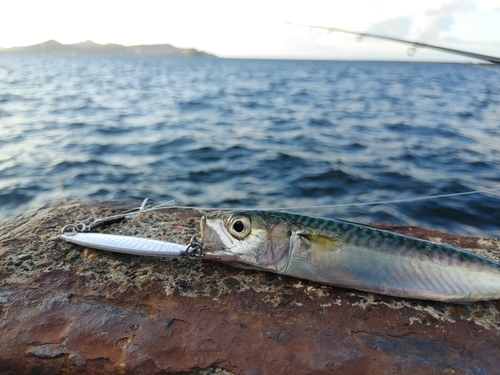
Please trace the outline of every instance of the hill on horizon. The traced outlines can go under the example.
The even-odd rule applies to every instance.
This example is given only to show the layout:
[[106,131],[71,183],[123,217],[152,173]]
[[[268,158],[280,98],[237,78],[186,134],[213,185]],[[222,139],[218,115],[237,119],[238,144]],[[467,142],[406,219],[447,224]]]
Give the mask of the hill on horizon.
[[54,40],[50,40],[45,42],[33,45],[22,47],[0,48],[0,54],[47,54],[70,55],[104,55],[135,56],[139,55],[148,56],[189,57],[208,57],[215,58],[218,56],[191,48],[178,48],[168,44],[141,45],[127,46],[112,43],[108,44],[99,44],[89,40],[83,42],[71,44],[63,44]]

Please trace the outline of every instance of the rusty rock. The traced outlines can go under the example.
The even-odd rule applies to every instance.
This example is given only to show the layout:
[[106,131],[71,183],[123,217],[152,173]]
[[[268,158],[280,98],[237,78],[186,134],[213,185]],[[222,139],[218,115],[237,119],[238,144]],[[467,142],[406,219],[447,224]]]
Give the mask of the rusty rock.
[[[392,373],[496,373],[500,364],[500,312],[496,301],[462,305],[400,299],[331,287],[291,278],[235,269],[214,263],[171,260],[98,252],[99,256],[90,260],[82,255],[84,249],[57,239],[61,226],[94,215],[104,217],[138,206],[137,202],[109,201],[88,203],[62,202],[31,211],[0,225],[0,374],[47,373],[145,374],[166,373],[273,374],[278,373],[324,374],[332,372],[385,374]],[[116,224],[106,229],[108,233],[137,235],[183,243],[198,232],[200,211],[174,208],[146,213],[139,219]],[[497,239],[465,238],[417,228],[382,224],[384,228],[438,241],[462,245],[482,255],[498,259],[500,248]],[[21,255],[25,259],[21,266],[13,266]]]

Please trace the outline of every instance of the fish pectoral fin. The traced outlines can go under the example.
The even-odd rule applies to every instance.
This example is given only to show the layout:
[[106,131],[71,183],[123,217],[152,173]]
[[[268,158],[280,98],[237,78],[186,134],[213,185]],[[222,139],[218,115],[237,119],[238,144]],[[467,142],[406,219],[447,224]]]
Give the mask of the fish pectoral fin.
[[341,241],[335,238],[327,236],[310,233],[296,232],[291,237],[292,256],[291,258],[292,262],[304,262],[304,264],[311,264],[325,261],[329,263],[329,258],[334,250],[340,248]]
[[310,245],[310,250],[313,256],[318,255],[325,251],[331,252],[332,251],[339,248],[341,243],[339,239],[333,237],[316,234],[302,233],[297,233],[297,235],[307,239]]
[[293,276],[321,282],[328,282],[328,278],[330,274],[330,269],[332,265],[331,258],[332,252],[340,246],[340,240],[327,236],[312,233],[294,232],[291,239],[292,254],[287,268],[286,273]]
[[329,269],[335,261],[334,261],[338,256],[338,252],[342,247],[342,242],[338,239],[334,237],[317,234],[303,234],[300,235],[303,239],[303,243],[307,241],[308,245],[308,261],[310,265],[318,270],[321,269]]

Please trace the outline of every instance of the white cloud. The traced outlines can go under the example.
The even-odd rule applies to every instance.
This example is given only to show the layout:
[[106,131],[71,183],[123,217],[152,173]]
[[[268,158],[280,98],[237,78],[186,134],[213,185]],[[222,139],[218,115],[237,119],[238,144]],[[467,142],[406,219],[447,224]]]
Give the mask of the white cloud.
[[[459,39],[450,35],[456,23],[456,16],[459,14],[470,13],[480,11],[477,3],[473,0],[455,0],[443,2],[435,2],[432,4],[427,4],[426,8],[407,16],[402,16],[389,19],[371,25],[369,31],[377,34],[402,38],[407,38],[418,41],[431,43],[436,42],[455,42]],[[490,1],[487,5],[486,0],[480,6],[484,9],[497,6]],[[500,3],[500,0],[496,2]]]
[[478,0],[476,1],[478,9],[484,11],[500,11],[500,0]]
[[409,36],[411,30],[414,25],[415,21],[415,16],[403,16],[389,19],[375,24],[369,27],[368,32],[385,36],[392,36],[400,38],[405,38]]
[[476,2],[475,0],[452,0],[454,1],[444,3],[437,9],[430,9],[425,12],[428,15],[436,15],[447,14],[451,12],[465,12],[475,10],[477,9]]

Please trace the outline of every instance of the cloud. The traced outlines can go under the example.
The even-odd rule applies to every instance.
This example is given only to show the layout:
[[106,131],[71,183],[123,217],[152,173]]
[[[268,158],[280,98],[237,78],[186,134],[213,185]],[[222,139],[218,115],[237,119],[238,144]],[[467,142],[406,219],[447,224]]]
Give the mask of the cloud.
[[426,25],[418,32],[418,36],[419,40],[424,41],[429,41],[443,39],[444,35],[447,31],[451,30],[454,23],[453,15],[449,13],[445,13],[438,16],[432,17],[428,21]]
[[476,2],[479,10],[488,11],[500,11],[500,0],[477,0]]
[[443,3],[439,9],[430,9],[425,12],[425,14],[430,16],[435,15],[449,14],[451,12],[466,12],[470,11],[477,10],[476,1],[474,0],[455,0],[448,3]]
[[384,36],[397,36],[403,38],[408,36],[413,25],[415,21],[415,17],[411,16],[403,16],[389,19],[378,23],[373,25],[369,28],[368,32]]
[[429,9],[424,14],[426,19],[422,22],[424,26],[419,27],[418,36],[419,40],[426,41],[446,40],[446,32],[451,31],[455,22],[454,13],[460,12],[465,13],[475,11],[478,9],[475,0],[455,0],[450,2],[442,4],[438,9]]
[[459,13],[466,13],[479,10],[475,0],[453,0],[449,2],[443,3],[437,8],[433,8],[422,11],[417,15],[412,15],[393,18],[377,23],[371,26],[368,31],[380,35],[397,37],[405,39],[409,38],[423,42],[427,42],[431,43],[438,40],[442,41],[447,38],[446,33],[451,31],[455,22],[454,14]]

